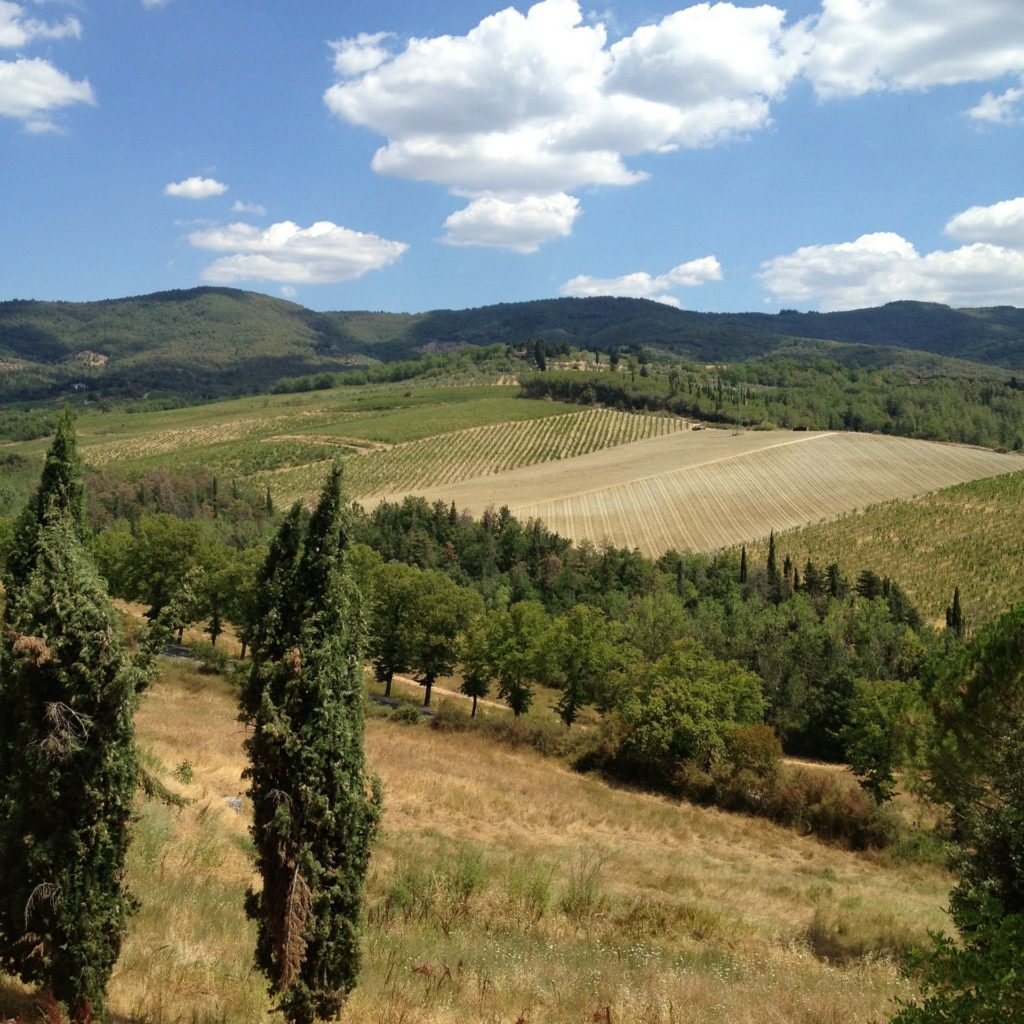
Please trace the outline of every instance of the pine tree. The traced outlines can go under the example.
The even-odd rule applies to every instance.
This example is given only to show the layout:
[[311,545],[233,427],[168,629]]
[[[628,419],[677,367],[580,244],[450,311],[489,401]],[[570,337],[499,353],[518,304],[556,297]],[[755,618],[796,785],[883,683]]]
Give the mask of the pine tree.
[[253,634],[253,669],[242,698],[242,716],[254,729],[246,746],[252,763],[247,772],[254,812],[253,830],[263,891],[249,893],[246,910],[258,925],[256,958],[287,1021],[303,1024],[336,1016],[356,981],[364,884],[371,844],[377,829],[381,800],[379,782],[366,773],[363,746],[364,702],[362,672],[364,632],[359,596],[345,564],[348,522],[341,498],[340,471],[335,469],[305,530],[297,509],[283,522],[261,576],[267,590]]
[[123,884],[133,797],[140,775],[133,741],[133,713],[146,675],[128,654],[103,585],[81,542],[85,529],[83,492],[70,417],[64,414],[50,450],[38,492],[22,515],[0,630],[0,890],[0,967],[26,981],[44,984],[77,1020],[102,1011],[106,990],[133,903]]

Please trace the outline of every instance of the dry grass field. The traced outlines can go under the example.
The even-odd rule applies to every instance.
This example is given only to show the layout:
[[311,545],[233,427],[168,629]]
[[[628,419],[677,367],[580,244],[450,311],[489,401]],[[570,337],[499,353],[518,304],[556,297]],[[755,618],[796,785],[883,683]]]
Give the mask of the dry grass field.
[[[948,878],[933,868],[899,865],[834,849],[761,821],[697,808],[579,776],[538,754],[490,745],[483,737],[370,719],[368,757],[387,785],[384,832],[371,861],[363,974],[343,1016],[351,1024],[558,1024],[609,1021],[619,1024],[857,1024],[879,1020],[895,996],[910,994],[895,959],[930,929],[942,928]],[[250,968],[254,935],[241,910],[243,892],[252,879],[246,811],[237,814],[223,799],[241,793],[242,733],[230,684],[174,662],[145,697],[138,719],[141,744],[170,771],[188,761],[193,782],[179,787],[194,802],[181,811],[144,801],[131,857],[130,884],[142,902],[112,982],[112,1011],[118,1024],[255,1024],[270,1019],[261,978]],[[0,1011],[17,998],[0,984]]]
[[516,516],[541,518],[551,529],[576,540],[606,541],[656,556],[669,548],[709,550],[762,538],[772,529],[780,531],[827,519],[889,499],[906,499],[957,483],[1013,472],[1024,466],[1022,458],[979,449],[879,435],[847,433],[745,432],[706,430],[676,433],[586,455],[567,462],[526,468],[464,483],[416,490],[429,499],[451,500],[479,514],[486,507],[507,504]]

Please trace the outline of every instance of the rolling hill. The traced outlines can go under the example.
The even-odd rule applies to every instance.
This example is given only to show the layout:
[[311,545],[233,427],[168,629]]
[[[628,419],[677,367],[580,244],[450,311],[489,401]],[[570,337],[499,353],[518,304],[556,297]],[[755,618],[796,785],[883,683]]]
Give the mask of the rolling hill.
[[34,400],[79,391],[110,396],[155,393],[204,398],[264,391],[282,377],[339,369],[466,345],[517,344],[536,338],[607,352],[621,346],[647,346],[706,363],[733,362],[779,350],[815,358],[823,341],[861,347],[828,357],[877,364],[876,348],[909,350],[1012,369],[1024,369],[1024,311],[1008,307],[960,311],[936,304],[899,302],[876,308],[839,313],[719,314],[689,312],[647,300],[623,298],[551,299],[412,314],[361,312],[315,312],[295,303],[238,289],[206,287],[119,299],[80,303],[15,300],[0,303],[0,400]]

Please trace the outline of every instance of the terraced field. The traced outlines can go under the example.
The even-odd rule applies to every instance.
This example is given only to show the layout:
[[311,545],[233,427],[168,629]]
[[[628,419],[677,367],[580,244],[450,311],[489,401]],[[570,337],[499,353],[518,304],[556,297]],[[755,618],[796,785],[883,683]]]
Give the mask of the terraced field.
[[524,469],[446,487],[436,486],[416,492],[430,499],[451,500],[478,513],[489,505],[507,505],[517,516],[539,518],[555,531],[578,540],[606,541],[656,555],[669,548],[709,550],[762,537],[771,529],[784,531],[895,498],[906,499],[957,483],[1024,469],[1022,458],[978,449],[869,434],[768,432],[746,433],[710,431],[677,433],[579,457],[570,462]]
[[[467,480],[485,477],[523,467],[569,459],[645,439],[660,437],[687,430],[687,422],[676,417],[641,415],[605,409],[588,409],[525,421],[497,423],[428,437],[380,449],[346,461],[346,479],[349,492],[363,500],[384,494],[404,493],[427,487],[445,487]],[[285,498],[312,494],[320,487],[328,461],[262,475],[272,492]]]

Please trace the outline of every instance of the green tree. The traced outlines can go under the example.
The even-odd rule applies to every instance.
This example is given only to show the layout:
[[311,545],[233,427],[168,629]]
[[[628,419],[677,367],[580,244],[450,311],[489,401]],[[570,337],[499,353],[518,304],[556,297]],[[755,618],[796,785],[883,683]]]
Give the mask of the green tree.
[[487,698],[495,673],[491,652],[487,616],[481,615],[473,619],[460,635],[458,641],[458,655],[462,670],[462,682],[459,691],[472,699],[471,718],[476,716],[478,699]]
[[133,796],[140,776],[132,731],[137,695],[146,680],[142,658],[133,661],[123,642],[118,618],[82,542],[81,484],[69,418],[65,415],[49,453],[40,487],[22,520],[18,550],[0,625],[0,890],[0,967],[24,980],[44,984],[77,1020],[100,1013],[133,902],[124,887],[125,860],[129,843]]
[[253,635],[253,667],[242,696],[242,717],[252,728],[247,775],[254,812],[252,831],[263,890],[249,892],[246,910],[258,925],[256,959],[287,1021],[303,1024],[336,1016],[357,979],[364,886],[371,844],[378,827],[381,799],[379,782],[367,773],[364,760],[363,627],[360,599],[345,562],[349,525],[340,490],[340,470],[335,468],[305,529],[300,509],[290,512],[273,542],[261,576],[266,589]]
[[620,660],[621,627],[607,618],[601,610],[581,603],[554,621],[543,639],[545,650],[543,658],[547,680],[560,688],[562,692],[556,710],[567,727],[571,727],[581,708],[599,700]]
[[955,587],[952,603],[946,610],[946,627],[952,630],[957,637],[962,639],[965,631],[965,622],[961,604],[959,586]]
[[78,454],[71,410],[66,405],[58,420],[52,442],[47,452],[38,488],[14,524],[13,541],[7,556],[7,570],[3,582],[9,596],[27,580],[36,562],[40,534],[49,520],[59,514],[67,517],[80,541],[87,542],[88,535],[81,461]]
[[386,562],[371,571],[371,591],[369,625],[369,653],[377,681],[385,683],[385,696],[390,696],[394,674],[408,671],[411,662],[418,589],[421,572],[418,568],[399,562]]
[[909,756],[911,732],[923,716],[920,712],[920,701],[913,685],[899,681],[857,680],[854,685],[853,696],[848,705],[848,723],[841,732],[847,761],[862,787],[878,804],[890,800],[895,793],[896,771],[905,764]]
[[695,641],[681,641],[654,664],[640,667],[637,684],[617,708],[612,728],[619,733],[618,760],[631,773],[666,785],[680,762],[693,762],[704,768],[725,749],[727,737],[735,726],[757,725],[763,718],[764,706],[759,678],[735,662],[717,660]]
[[543,657],[543,637],[548,624],[547,616],[542,606],[536,601],[521,601],[513,604],[507,609],[489,613],[487,622],[488,640],[495,677],[498,682],[498,693],[518,717],[527,711],[532,703],[536,683],[544,676]]
[[483,602],[476,590],[460,587],[441,571],[428,570],[421,573],[417,581],[412,619],[413,627],[410,650],[410,664],[420,685],[425,688],[424,706],[428,707],[431,699],[432,687],[437,678],[452,671],[458,659],[458,637],[483,610]]

